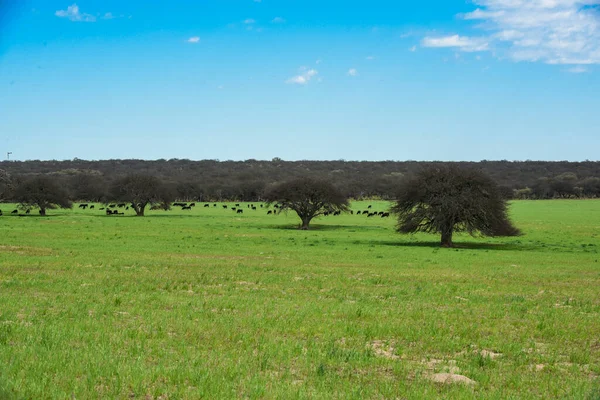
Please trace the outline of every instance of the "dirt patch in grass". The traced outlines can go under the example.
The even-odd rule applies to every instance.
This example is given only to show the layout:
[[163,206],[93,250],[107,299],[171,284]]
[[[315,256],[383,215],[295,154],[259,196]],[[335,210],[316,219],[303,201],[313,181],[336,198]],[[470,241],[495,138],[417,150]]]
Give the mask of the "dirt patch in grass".
[[366,346],[369,347],[377,357],[380,357],[394,360],[398,360],[402,358],[395,354],[395,348],[392,343],[388,343],[385,341],[380,340],[376,340],[370,343]]
[[35,247],[22,246],[0,245],[0,252],[4,252],[30,256],[41,256],[52,255],[53,250],[49,248]]
[[456,374],[450,373],[438,373],[430,376],[429,379],[436,383],[445,384],[463,384],[471,386],[477,384],[477,382],[463,375]]

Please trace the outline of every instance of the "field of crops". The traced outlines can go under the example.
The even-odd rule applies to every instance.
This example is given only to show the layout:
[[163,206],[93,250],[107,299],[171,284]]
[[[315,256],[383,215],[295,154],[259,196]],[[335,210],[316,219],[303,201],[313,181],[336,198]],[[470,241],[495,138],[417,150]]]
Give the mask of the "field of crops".
[[[298,231],[296,215],[267,215],[266,209],[251,210],[243,203],[244,215],[218,207],[196,207],[190,211],[148,211],[146,217],[107,216],[101,210],[51,210],[48,217],[7,215],[15,206],[3,204],[0,225],[0,399],[77,398],[206,399],[223,398],[402,398],[502,399],[519,398],[600,399],[600,201],[517,201],[511,204],[511,216],[525,236],[493,239],[456,236],[457,249],[439,249],[437,235],[397,235],[393,219],[350,215],[324,217],[314,221],[312,231]],[[383,202],[354,203],[352,209],[385,211],[389,205]]]

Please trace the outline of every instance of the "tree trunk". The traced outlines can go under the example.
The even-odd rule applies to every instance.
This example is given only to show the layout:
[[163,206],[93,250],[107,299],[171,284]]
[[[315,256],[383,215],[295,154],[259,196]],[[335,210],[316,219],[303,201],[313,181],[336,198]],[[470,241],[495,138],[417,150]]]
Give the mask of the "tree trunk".
[[40,216],[46,216],[46,209],[41,207],[40,208],[39,212]]
[[452,229],[448,229],[443,231],[442,230],[441,245],[442,247],[446,248],[450,248],[454,247],[452,239],[453,234],[453,230]]
[[136,213],[137,216],[142,216],[143,218],[146,205],[147,204],[137,203],[134,202],[133,204],[135,205],[134,209]]
[[311,218],[305,217],[307,218],[302,218],[302,225],[300,229],[301,230],[309,230],[309,224],[311,220]]

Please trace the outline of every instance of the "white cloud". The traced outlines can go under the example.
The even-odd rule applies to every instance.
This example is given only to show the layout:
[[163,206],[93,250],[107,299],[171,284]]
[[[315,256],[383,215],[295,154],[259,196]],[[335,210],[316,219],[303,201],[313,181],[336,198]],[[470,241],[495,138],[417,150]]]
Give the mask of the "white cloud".
[[55,12],[56,17],[66,18],[72,21],[83,22],[92,22],[96,21],[96,17],[90,14],[85,13],[81,13],[76,3],[72,5],[67,7],[67,10],[59,10]]
[[317,59],[319,60],[315,60],[317,61],[315,62],[317,65],[321,63],[323,61],[321,59]]
[[305,67],[301,67],[300,70],[301,73],[287,80],[286,83],[290,84],[294,84],[305,85],[309,83],[311,79],[318,75],[318,71],[314,69],[308,69]]
[[371,61],[375,59],[375,57],[373,56],[367,56],[366,59],[367,60]]
[[276,17],[270,21],[272,22],[270,23],[281,24],[286,22],[286,20],[284,18],[280,17]]
[[348,76],[354,77],[358,76],[358,72],[357,69],[353,68],[351,68],[347,73]]
[[113,19],[116,17],[110,12],[108,12],[104,14],[103,19]]
[[194,37],[190,37],[187,41],[189,43],[199,43],[200,41],[200,37],[196,36],[192,36]]
[[417,50],[417,46],[415,45],[410,48],[408,49],[412,52],[415,52]]
[[488,50],[488,41],[484,38],[477,38],[455,35],[450,36],[436,37],[425,37],[422,41],[422,45],[425,47],[440,48],[455,48],[467,52],[475,52]]
[[253,24],[257,22],[254,19],[250,18],[243,21],[244,24]]
[[[478,22],[474,29],[485,32],[485,36],[480,40],[489,42],[485,50],[493,50],[498,57],[509,58],[516,61],[543,62],[549,64],[562,64],[579,65],[600,64],[600,0],[472,0],[477,7],[474,11],[460,16],[465,20]],[[454,40],[463,38],[463,46],[429,46],[432,47],[453,47],[470,48],[464,42],[472,38],[455,36]]]

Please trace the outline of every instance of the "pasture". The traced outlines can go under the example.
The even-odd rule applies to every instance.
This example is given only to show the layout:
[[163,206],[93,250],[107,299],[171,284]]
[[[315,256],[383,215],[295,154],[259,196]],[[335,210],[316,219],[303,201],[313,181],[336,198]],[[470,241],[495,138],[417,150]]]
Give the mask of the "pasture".
[[[3,204],[0,220],[0,399],[92,398],[163,399],[267,398],[408,399],[420,398],[489,399],[531,398],[598,399],[600,393],[600,201],[519,201],[511,203],[511,217],[526,236],[494,239],[456,235],[457,249],[439,249],[439,237],[424,234],[405,236],[394,233],[395,219],[349,215],[323,217],[312,222],[312,231],[298,231],[296,215],[266,215],[266,209],[249,210],[243,203],[244,214],[199,204],[193,210],[147,211],[147,217],[107,216],[101,210],[51,210],[48,217],[7,215],[15,206]],[[387,210],[385,202],[354,202],[352,210]],[[469,378],[474,384],[433,381],[459,375]]]

